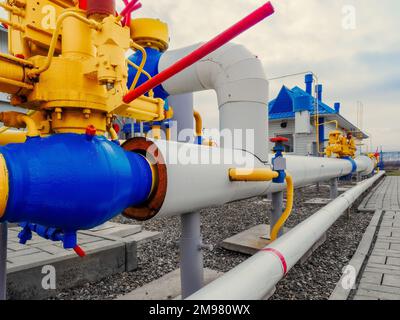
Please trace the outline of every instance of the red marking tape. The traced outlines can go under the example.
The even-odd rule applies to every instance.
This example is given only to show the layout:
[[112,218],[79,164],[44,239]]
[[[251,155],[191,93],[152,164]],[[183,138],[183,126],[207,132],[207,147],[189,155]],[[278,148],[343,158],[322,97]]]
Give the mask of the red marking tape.
[[266,248],[261,250],[263,252],[268,252],[272,253],[278,257],[281,262],[284,273],[284,275],[286,275],[288,271],[288,267],[285,258],[282,253],[277,250],[273,248]]

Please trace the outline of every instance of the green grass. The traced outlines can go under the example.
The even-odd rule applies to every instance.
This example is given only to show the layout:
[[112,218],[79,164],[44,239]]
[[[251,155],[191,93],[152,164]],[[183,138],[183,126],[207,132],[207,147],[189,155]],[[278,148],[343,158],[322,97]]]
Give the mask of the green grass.
[[400,176],[400,170],[389,170],[387,171],[386,171],[388,176]]

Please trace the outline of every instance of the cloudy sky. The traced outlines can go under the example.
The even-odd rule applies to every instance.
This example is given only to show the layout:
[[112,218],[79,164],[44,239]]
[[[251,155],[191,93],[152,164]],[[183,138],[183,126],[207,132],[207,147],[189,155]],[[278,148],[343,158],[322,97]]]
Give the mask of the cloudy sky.
[[[324,99],[331,104],[337,101],[342,102],[342,114],[357,125],[357,105],[359,100],[364,106],[362,127],[372,138],[373,149],[381,145],[387,150],[400,150],[400,38],[399,33],[400,21],[400,0],[272,0],[277,13],[239,37],[235,41],[245,45],[262,59],[268,78],[311,70],[317,74],[324,87]],[[264,3],[264,0],[141,0],[143,7],[135,16],[160,18],[169,24],[171,35],[171,48],[177,48],[212,38],[217,33],[225,29]],[[196,108],[204,114],[205,126],[209,128],[218,127],[218,113],[215,94],[211,92],[196,94]],[[270,98],[273,99],[283,84],[291,87],[295,85],[303,86],[303,75],[276,81],[271,81]]]
[[[337,101],[342,102],[342,114],[357,125],[357,100],[364,105],[363,129],[371,135],[374,148],[381,145],[387,150],[400,150],[400,37],[398,32],[400,25],[400,0],[272,0],[277,13],[235,40],[245,45],[262,59],[268,78],[310,70],[316,73],[324,86],[324,96],[326,101],[332,104]],[[142,0],[143,7],[137,15],[161,18],[169,24],[171,35],[171,48],[176,48],[212,38],[216,33],[223,30],[265,2],[261,0],[175,0]],[[196,106],[204,115],[206,127],[218,127],[218,112],[214,93],[207,93],[196,94]],[[303,86],[303,75],[271,82],[270,97],[274,98],[283,84],[290,86],[298,85]],[[355,21],[351,20],[354,7]]]

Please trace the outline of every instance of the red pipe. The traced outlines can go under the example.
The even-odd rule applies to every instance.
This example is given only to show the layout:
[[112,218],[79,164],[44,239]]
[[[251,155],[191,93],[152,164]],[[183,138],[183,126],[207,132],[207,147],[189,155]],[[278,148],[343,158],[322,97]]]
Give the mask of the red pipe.
[[87,0],[79,0],[79,8],[85,10],[87,10]]
[[274,13],[274,9],[271,3],[268,2],[242,20],[237,23],[227,30],[191,53],[143,84],[137,88],[128,92],[124,97],[123,102],[129,103],[138,98],[152,89],[153,89],[162,83],[195,63],[241,34]]
[[120,15],[125,17],[125,15],[131,13],[134,8],[137,4],[137,2],[140,0],[132,0],[132,1],[127,3],[124,9],[121,11]]

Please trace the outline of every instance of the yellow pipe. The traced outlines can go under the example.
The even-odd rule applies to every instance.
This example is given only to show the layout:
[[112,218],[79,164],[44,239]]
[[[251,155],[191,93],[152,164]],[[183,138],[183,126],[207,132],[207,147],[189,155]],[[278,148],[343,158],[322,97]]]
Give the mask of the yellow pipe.
[[279,174],[278,172],[274,171],[269,168],[234,168],[229,170],[229,177],[231,181],[242,181],[251,182],[266,181],[270,181],[276,178],[278,178]]
[[14,62],[21,65],[22,66],[26,67],[30,67],[30,68],[34,67],[34,64],[31,62],[27,60],[16,57],[9,54],[4,53],[0,53],[0,59],[1,59],[5,60],[9,62],[9,61]]
[[[0,135],[4,133],[10,129],[10,128],[5,126],[1,128],[0,131]],[[36,111],[34,110],[32,110],[28,112],[27,115],[30,116],[36,113]]]
[[24,143],[26,140],[26,132],[20,131],[12,131],[8,132],[4,132],[0,134],[0,146],[4,146],[13,143]]
[[336,120],[330,120],[332,121],[325,122],[321,124],[319,124],[319,126],[326,125],[326,124],[335,123],[336,125],[336,129],[339,129],[339,122]]
[[33,90],[34,86],[23,82],[17,81],[14,80],[1,77],[0,78],[0,83],[8,85],[13,87],[17,87],[24,88],[29,90]]
[[195,132],[196,130],[196,135],[197,137],[201,137],[203,135],[202,128],[203,130],[203,125],[202,118],[199,112],[195,110],[193,116],[194,114],[195,124],[196,122],[196,127]]
[[20,31],[24,32],[25,30],[23,26],[19,24],[13,22],[2,18],[0,18],[0,23],[4,24],[17,30]]
[[[27,130],[26,136],[29,137],[35,137],[40,136],[40,134],[33,119],[31,118],[27,115],[21,113],[15,112],[4,112],[0,113],[0,121],[4,122],[8,127],[21,128],[26,126]],[[4,132],[8,129],[3,128]]]
[[152,128],[153,138],[157,140],[160,140],[161,138],[161,126],[159,125],[153,125]]
[[287,174],[286,176],[287,190],[287,203],[286,208],[281,217],[273,228],[271,232],[271,241],[275,241],[278,237],[280,231],[283,227],[287,220],[291,214],[293,208],[294,198],[294,187],[293,180],[291,176],[292,175]]
[[0,217],[1,219],[4,215],[6,208],[8,199],[9,191],[9,177],[6,162],[2,154],[0,154]]
[[145,64],[146,64],[147,60],[147,53],[145,49],[141,46],[137,44],[132,40],[130,44],[132,49],[139,50],[142,54],[142,59],[140,64],[137,70],[137,72],[130,88],[130,90],[132,90],[137,87],[136,86],[139,80],[140,75],[143,73]]
[[69,17],[73,17],[87,24],[92,28],[98,31],[102,30],[101,24],[93,20],[90,20],[82,16],[75,12],[70,11],[61,14],[57,20],[56,27],[53,33],[50,45],[46,62],[42,67],[36,69],[32,69],[32,70],[28,72],[28,77],[33,77],[37,76],[46,71],[50,68],[51,64],[57,44],[61,28],[63,23],[65,19]]
[[166,134],[166,140],[169,141],[171,140],[171,129],[170,128],[166,128],[166,132],[165,130]]
[[35,137],[40,136],[40,134],[33,119],[26,115],[21,115],[23,114],[19,115],[18,120],[24,123],[25,123],[27,130],[26,136],[29,137]]
[[[149,79],[151,79],[152,78],[150,74],[146,71],[143,69],[139,69],[141,68],[134,63],[128,59],[127,58],[127,63],[138,71],[137,73],[142,73]],[[149,96],[152,97],[154,97],[154,92],[152,88],[149,92]],[[132,85],[131,88],[132,90]],[[133,83],[132,84],[133,86]]]
[[25,11],[15,6],[12,6],[8,4],[1,2],[0,3],[0,7],[4,8],[6,10],[11,12],[15,15],[22,17],[26,16],[25,15]]
[[115,141],[119,140],[118,134],[117,133],[113,127],[109,127],[108,130],[108,131],[110,135],[110,137],[112,141]]

